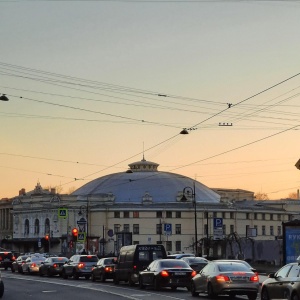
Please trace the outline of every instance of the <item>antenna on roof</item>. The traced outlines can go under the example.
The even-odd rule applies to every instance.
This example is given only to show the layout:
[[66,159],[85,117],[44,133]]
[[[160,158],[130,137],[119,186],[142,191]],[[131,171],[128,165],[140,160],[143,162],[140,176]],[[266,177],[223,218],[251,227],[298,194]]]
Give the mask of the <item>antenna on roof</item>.
[[144,141],[143,143],[143,157],[142,161],[145,161],[144,154]]

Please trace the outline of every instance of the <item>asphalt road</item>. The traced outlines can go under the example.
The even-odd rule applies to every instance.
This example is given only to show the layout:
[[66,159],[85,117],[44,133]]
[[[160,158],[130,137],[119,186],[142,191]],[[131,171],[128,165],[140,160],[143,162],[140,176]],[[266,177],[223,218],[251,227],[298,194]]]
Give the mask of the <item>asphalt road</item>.
[[[77,280],[71,279],[65,280],[58,277],[41,277],[37,275],[24,275],[17,273],[11,273],[9,269],[1,272],[5,287],[4,297],[0,300],[53,300],[73,300],[82,299],[97,300],[101,299],[108,300],[120,300],[124,299],[139,300],[180,300],[195,299],[186,289],[182,288],[172,291],[169,289],[164,289],[158,292],[151,289],[141,290],[137,287],[131,287],[127,284],[114,285],[112,281],[108,279],[106,283],[97,282],[93,282],[90,280],[81,279]],[[200,294],[199,299],[205,300],[209,298],[204,294]],[[236,300],[244,300],[248,298],[245,296],[236,297]],[[229,296],[222,296],[217,299],[224,300],[228,300]],[[265,280],[267,276],[261,275],[259,280],[261,281]],[[258,299],[261,297],[258,294]]]

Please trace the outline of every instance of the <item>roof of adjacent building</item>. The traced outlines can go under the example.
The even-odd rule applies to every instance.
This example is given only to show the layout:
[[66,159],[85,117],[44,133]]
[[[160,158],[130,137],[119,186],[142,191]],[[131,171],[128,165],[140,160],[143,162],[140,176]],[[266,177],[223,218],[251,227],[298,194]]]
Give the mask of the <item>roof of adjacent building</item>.
[[72,193],[72,195],[79,196],[96,196],[109,198],[116,203],[139,203],[144,202],[159,203],[182,202],[183,190],[185,190],[186,201],[189,202],[193,201],[193,195],[195,195],[196,202],[203,202],[220,203],[220,196],[215,192],[203,184],[188,177],[175,173],[158,171],[159,164],[153,162],[147,161],[144,158],[140,161],[129,164],[129,171],[110,174],[96,179],[84,185]]

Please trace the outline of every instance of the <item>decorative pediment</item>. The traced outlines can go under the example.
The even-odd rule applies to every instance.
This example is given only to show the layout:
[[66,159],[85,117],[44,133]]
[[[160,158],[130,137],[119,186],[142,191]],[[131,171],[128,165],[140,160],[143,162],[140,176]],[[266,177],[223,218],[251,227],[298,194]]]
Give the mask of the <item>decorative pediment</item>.
[[153,200],[151,194],[150,196],[149,192],[146,191],[143,197],[142,198],[142,203],[145,204],[150,204],[154,201],[151,200]]

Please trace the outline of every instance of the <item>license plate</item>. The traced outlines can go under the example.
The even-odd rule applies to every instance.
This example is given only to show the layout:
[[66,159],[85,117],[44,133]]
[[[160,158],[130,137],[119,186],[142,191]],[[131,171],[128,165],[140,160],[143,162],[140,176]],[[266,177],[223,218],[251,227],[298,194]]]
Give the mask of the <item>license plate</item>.
[[233,282],[234,281],[247,281],[250,279],[248,277],[240,276],[238,277],[233,277],[231,278]]
[[184,276],[187,274],[184,272],[175,272],[174,274],[177,276]]

